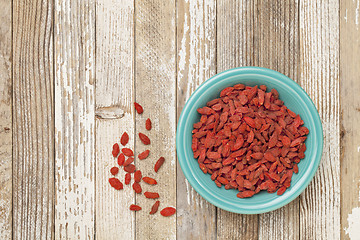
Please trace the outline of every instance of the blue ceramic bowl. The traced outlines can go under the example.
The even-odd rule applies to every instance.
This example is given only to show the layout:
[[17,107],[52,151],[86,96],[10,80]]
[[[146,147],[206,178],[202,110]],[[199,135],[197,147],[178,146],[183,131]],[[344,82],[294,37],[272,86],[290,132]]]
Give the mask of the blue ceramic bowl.
[[[271,211],[279,208],[289,203],[302,193],[312,179],[319,165],[322,153],[323,145],[323,132],[320,118],[316,108],[310,98],[302,88],[291,79],[280,73],[270,69],[255,67],[242,67],[228,70],[214,76],[202,84],[192,95],[187,102],[183,109],[178,123],[176,141],[178,160],[185,176],[192,186],[201,196],[214,205],[227,211],[244,214],[257,214]],[[205,106],[208,101],[219,97],[220,91],[226,87],[240,83],[250,86],[261,85],[266,85],[270,91],[274,87],[279,93],[279,98],[284,101],[285,105],[290,109],[299,115],[310,132],[307,137],[306,143],[307,149],[305,153],[305,158],[298,164],[299,170],[299,174],[294,174],[292,178],[291,187],[285,191],[283,195],[279,196],[275,193],[269,194],[264,190],[250,198],[239,199],[236,195],[238,191],[234,189],[227,190],[223,187],[219,189],[211,179],[209,174],[204,174],[200,169],[191,149],[193,124],[199,121],[201,115],[197,113],[197,108]]]

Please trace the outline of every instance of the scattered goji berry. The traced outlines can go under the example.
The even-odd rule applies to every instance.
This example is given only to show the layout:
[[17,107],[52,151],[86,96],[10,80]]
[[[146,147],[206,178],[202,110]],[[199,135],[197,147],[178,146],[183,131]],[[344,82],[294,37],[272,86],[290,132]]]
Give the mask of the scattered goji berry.
[[120,143],[124,146],[128,143],[129,139],[129,134],[128,136],[127,132],[124,132],[122,136],[121,135]]
[[160,203],[160,201],[156,201],[153,205],[149,214],[155,214],[158,210]]
[[145,134],[141,133],[139,133],[139,137],[141,141],[142,141],[144,145],[149,145],[150,143],[150,139]]
[[144,194],[146,198],[149,198],[154,199],[159,198],[159,194],[155,192],[145,192]]
[[134,182],[132,186],[134,191],[137,193],[141,193],[142,191],[141,185],[137,182]]
[[138,157],[141,161],[142,160],[148,157],[148,156],[150,152],[150,150],[145,150],[145,151],[139,154]]
[[138,114],[142,114],[143,112],[143,107],[139,104],[135,102],[134,101],[134,105],[136,110]]
[[129,148],[122,148],[122,153],[126,156],[130,157],[134,156],[134,155],[133,151]]
[[142,208],[140,206],[132,204],[131,206],[130,204],[130,210],[133,211],[140,211]]
[[123,185],[120,181],[119,179],[115,178],[109,178],[109,182],[111,186],[117,190],[119,190],[123,189]]
[[136,182],[140,182],[142,178],[142,174],[140,170],[136,170],[138,171],[135,171],[134,176],[134,181]]
[[117,167],[113,167],[110,169],[110,173],[113,175],[115,175],[119,172],[119,168]]
[[130,184],[131,178],[131,174],[130,173],[126,173],[125,176],[125,183],[126,185]]
[[152,185],[156,185],[157,183],[158,182],[154,179],[149,177],[143,177],[142,180],[146,183]]
[[117,157],[120,151],[120,147],[119,147],[118,143],[115,143],[113,146],[112,155],[115,157]]
[[129,173],[134,173],[136,169],[135,165],[131,164],[127,165],[129,166],[124,167],[124,171],[128,172]]
[[159,169],[163,164],[165,160],[165,158],[164,157],[160,157],[156,163],[154,167],[154,171],[157,172],[158,172]]
[[152,123],[150,119],[148,118],[146,121],[145,125],[147,130],[151,130],[152,126]]
[[123,165],[125,161],[125,157],[123,153],[120,153],[117,160],[118,161],[118,165],[121,166]]
[[160,214],[165,217],[167,217],[175,214],[176,213],[176,209],[172,207],[167,207],[163,209],[160,211]]
[[131,164],[134,160],[134,158],[133,157],[129,157],[123,164],[124,168],[125,167]]

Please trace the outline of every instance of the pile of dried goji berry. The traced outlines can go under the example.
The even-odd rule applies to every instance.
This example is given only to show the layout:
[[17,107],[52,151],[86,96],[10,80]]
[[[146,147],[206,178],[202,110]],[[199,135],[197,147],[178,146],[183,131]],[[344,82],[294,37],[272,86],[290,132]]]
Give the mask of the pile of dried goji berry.
[[[120,139],[120,142],[123,147],[120,154],[120,147],[118,143],[115,143],[113,146],[112,154],[114,158],[117,158],[117,162],[119,166],[123,168],[126,173],[124,179],[126,185],[130,184],[131,180],[131,174],[133,174],[134,182],[132,186],[133,190],[138,194],[142,193],[141,181],[142,181],[150,185],[155,185],[158,183],[155,179],[148,177],[142,177],[141,171],[136,169],[136,166],[133,164],[134,160],[134,154],[133,150],[129,148],[124,148],[129,141],[129,136],[125,131]],[[115,176],[119,174],[119,167],[114,167],[110,168],[110,173],[115,177],[109,178],[109,182],[111,186],[117,190],[123,189],[123,185],[119,178],[116,178]],[[166,207],[159,212],[163,216],[170,216],[176,213],[176,209],[172,207]],[[165,157],[160,157],[156,163],[155,162],[154,171],[157,173],[165,161]],[[144,192],[144,197],[151,199],[157,199],[161,196],[156,192]],[[151,142],[148,136],[143,133],[139,133],[139,137],[144,145],[149,145]],[[161,201],[156,201],[153,205],[151,209],[150,214],[155,214],[158,210]],[[150,150],[146,150],[137,156],[140,160],[144,160],[149,156]],[[143,114],[143,109],[141,105],[135,102],[135,108],[138,114]],[[146,130],[150,131],[152,127],[150,118],[148,118],[145,123]],[[142,209],[139,205],[132,204],[129,209],[133,211],[138,211]]]
[[306,136],[309,132],[301,118],[285,106],[283,101],[279,100],[279,95],[276,89],[266,92],[267,88],[265,85],[250,87],[242,84],[238,84],[232,87],[228,87],[222,90],[219,98],[209,101],[206,106],[197,110],[201,115],[200,121],[194,124],[192,147],[194,158],[198,159],[199,166],[204,173],[211,174],[211,178],[219,188],[224,185],[226,189],[237,189],[239,198],[251,197],[262,190],[272,193],[277,191],[277,195],[282,195],[290,186],[293,173],[298,173],[298,164],[304,157]]

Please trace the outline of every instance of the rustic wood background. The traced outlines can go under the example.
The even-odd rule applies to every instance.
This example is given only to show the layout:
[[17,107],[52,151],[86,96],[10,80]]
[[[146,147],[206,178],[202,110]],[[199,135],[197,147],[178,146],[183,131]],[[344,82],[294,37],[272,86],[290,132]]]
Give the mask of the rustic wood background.
[[[0,239],[240,239],[326,239],[359,239],[360,219],[360,127],[360,59],[359,0],[277,0],[272,1],[252,0],[56,0],[0,0]],[[177,163],[175,147],[176,122],[186,101],[194,90],[209,77],[228,68],[249,65],[272,68],[291,77],[305,89],[318,108],[324,129],[324,152],[319,170],[309,186],[296,200],[279,210],[259,215],[240,215],[221,210],[208,203],[194,191],[184,177]],[[112,145],[125,130],[131,135],[130,145],[138,153],[145,149],[134,136],[144,129],[143,122],[148,116],[153,120],[153,131],[149,134],[152,140],[152,160],[136,162],[146,176],[153,174],[151,169],[156,157],[162,155],[167,161],[158,177],[160,185],[155,187],[163,197],[162,205],[177,206],[177,215],[169,218],[149,215],[147,211],[130,212],[127,207],[134,202],[143,204],[144,198],[137,197],[127,186],[121,194],[111,189],[107,181],[110,175],[108,171],[114,163],[110,155]],[[136,116],[132,104],[135,100],[144,106],[144,116]],[[100,119],[95,116],[102,111],[116,115],[115,119]]]

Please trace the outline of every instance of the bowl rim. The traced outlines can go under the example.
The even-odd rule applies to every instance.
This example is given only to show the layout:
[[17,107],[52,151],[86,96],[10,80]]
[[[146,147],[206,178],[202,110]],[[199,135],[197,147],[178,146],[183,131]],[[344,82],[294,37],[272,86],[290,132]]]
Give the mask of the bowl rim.
[[[310,183],[319,167],[323,151],[323,130],[320,117],[316,107],[311,99],[305,91],[294,81],[280,72],[268,68],[249,66],[244,67],[240,67],[228,69],[213,76],[201,84],[191,95],[184,106],[180,115],[178,122],[176,136],[176,148],[178,161],[183,172],[186,178],[194,189],[198,193],[206,200],[217,207],[227,211],[243,214],[259,214],[275,210],[288,204],[300,195]],[[201,92],[220,78],[232,73],[236,73],[238,75],[247,74],[271,77],[279,79],[304,98],[303,100],[307,102],[307,108],[316,114],[312,115],[313,121],[315,128],[316,134],[319,138],[321,143],[317,148],[314,165],[310,170],[305,172],[303,177],[301,177],[306,179],[301,182],[300,180],[295,186],[300,184],[288,197],[279,202],[267,207],[256,209],[248,208],[250,209],[243,208],[235,209],[226,205],[222,202],[220,203],[214,200],[212,195],[203,188],[191,173],[189,169],[186,168],[185,164],[186,160],[185,151],[184,131],[186,116],[192,104]]]

